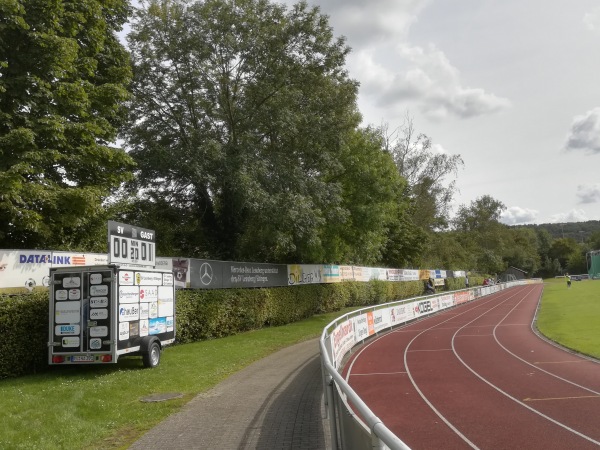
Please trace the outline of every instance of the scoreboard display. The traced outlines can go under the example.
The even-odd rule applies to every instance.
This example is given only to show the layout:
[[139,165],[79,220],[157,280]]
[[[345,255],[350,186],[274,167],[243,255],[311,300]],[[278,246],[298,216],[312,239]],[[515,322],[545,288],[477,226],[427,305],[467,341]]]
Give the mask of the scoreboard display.
[[122,264],[131,264],[155,267],[156,239],[155,231],[130,225],[112,221],[108,221],[108,255],[109,263]]

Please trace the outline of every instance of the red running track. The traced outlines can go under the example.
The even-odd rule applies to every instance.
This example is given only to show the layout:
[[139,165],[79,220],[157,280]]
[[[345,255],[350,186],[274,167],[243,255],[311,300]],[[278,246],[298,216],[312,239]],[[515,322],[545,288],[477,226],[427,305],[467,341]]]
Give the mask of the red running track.
[[533,322],[543,287],[538,284],[514,287],[399,328],[368,342],[350,358],[344,369],[344,375],[352,387],[378,417],[412,449],[587,449],[600,447],[600,363],[566,351],[540,338],[533,330]]

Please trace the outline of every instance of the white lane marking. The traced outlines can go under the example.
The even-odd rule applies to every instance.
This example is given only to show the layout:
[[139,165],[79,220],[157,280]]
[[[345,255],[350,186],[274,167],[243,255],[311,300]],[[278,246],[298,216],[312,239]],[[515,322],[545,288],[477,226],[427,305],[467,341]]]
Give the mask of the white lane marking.
[[516,304],[494,328],[493,333],[494,338],[497,344],[509,354],[515,358],[539,371],[565,382],[569,384],[596,395],[600,395],[600,392],[583,386],[562,377],[525,360],[514,353],[504,346],[499,340],[496,333],[497,329],[502,323],[524,300],[523,298],[519,303]]
[[[578,431],[573,429],[566,425],[533,408],[509,394],[483,377],[470,367],[465,362],[458,354],[455,347],[455,338],[461,329],[465,327],[474,321],[485,315],[485,312],[472,321],[459,329],[454,334],[452,340],[452,347],[457,358],[462,364],[478,378],[503,395],[525,408],[560,427],[580,437],[597,445],[600,445],[600,442]],[[523,302],[526,296],[525,294],[524,298],[519,301],[519,303]],[[538,370],[542,370],[537,368],[536,368]]]
[[[422,331],[411,340],[406,347],[404,353],[404,362],[407,374],[413,386],[422,399],[437,416],[456,434],[466,443],[472,448],[478,450],[479,448],[471,441],[455,426],[433,405],[419,388],[412,375],[408,366],[407,355],[410,352],[409,349],[413,342],[420,336],[426,332],[435,328],[440,325],[449,321],[449,320],[442,322]],[[478,307],[489,303],[493,300],[491,299],[487,301],[476,305]],[[493,309],[499,306],[513,296],[509,296],[508,298],[491,309]],[[475,309],[477,309],[474,307],[460,314],[462,315]]]

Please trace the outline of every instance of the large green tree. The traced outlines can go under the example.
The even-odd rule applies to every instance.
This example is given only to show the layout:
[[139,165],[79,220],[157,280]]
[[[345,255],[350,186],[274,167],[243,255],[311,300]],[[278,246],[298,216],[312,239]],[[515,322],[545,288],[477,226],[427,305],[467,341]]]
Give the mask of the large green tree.
[[407,190],[407,181],[398,174],[393,160],[389,153],[381,151],[381,134],[376,130],[368,128],[350,133],[343,146],[339,159],[343,169],[333,177],[342,186],[342,209],[345,213],[341,219],[327,227],[324,242],[329,254],[338,256],[335,261],[347,264],[372,265],[382,264],[393,267],[401,267],[410,262],[419,248],[419,229],[411,223],[411,203],[406,194]]
[[122,106],[128,95],[126,89],[131,73],[127,54],[115,35],[127,18],[127,1],[80,0],[64,1],[42,0],[1,0],[0,5],[0,218],[0,248],[75,248],[88,245],[90,227],[106,218],[103,202],[131,174],[132,160],[121,150],[112,145],[124,117]]
[[344,206],[343,185],[343,148],[360,121],[356,106],[357,83],[349,78],[344,68],[348,48],[342,39],[335,39],[327,18],[303,2],[289,9],[263,0],[209,0],[192,3],[165,0],[152,2],[138,12],[128,39],[134,65],[133,100],[131,107],[131,125],[123,136],[138,164],[137,183],[132,188],[139,194],[137,210],[153,211],[143,215],[144,225],[152,227],[166,216],[173,217],[170,248],[180,254],[269,261],[314,262],[335,260],[341,255],[324,242],[328,227],[347,220],[350,213]]
[[503,203],[488,195],[484,195],[471,202],[469,206],[461,205],[453,221],[454,226],[463,245],[467,248],[471,254],[476,255],[474,269],[487,274],[495,274],[503,271],[508,265],[504,257],[509,239],[507,232],[508,227],[498,222],[505,207]]

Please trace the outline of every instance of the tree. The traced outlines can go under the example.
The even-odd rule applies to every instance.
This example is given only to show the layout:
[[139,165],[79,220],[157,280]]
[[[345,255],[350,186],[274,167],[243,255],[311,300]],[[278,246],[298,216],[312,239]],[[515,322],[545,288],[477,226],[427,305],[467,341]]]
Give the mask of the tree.
[[573,254],[581,252],[580,247],[574,239],[570,238],[562,238],[560,239],[555,239],[549,251],[549,255],[552,260],[557,260],[562,268],[566,268],[570,270],[568,262]]
[[504,259],[507,265],[524,270],[529,274],[535,274],[540,268],[541,262],[539,250],[539,236],[532,228],[507,228],[507,238],[505,241],[505,246]]
[[426,230],[445,229],[448,225],[450,204],[456,189],[454,180],[445,185],[447,176],[457,173],[459,168],[464,165],[462,158],[458,155],[451,155],[434,151],[431,140],[426,134],[416,134],[412,118],[407,114],[403,125],[396,131],[388,135],[387,126],[383,126],[382,133],[386,134],[386,150],[392,154],[399,172],[408,182],[410,195],[417,206],[414,210],[414,223]]
[[506,209],[505,205],[501,202],[488,195],[484,195],[471,202],[469,207],[461,205],[453,221],[454,226],[458,231],[470,232],[474,231],[479,232],[483,232],[498,227],[502,212]]
[[[383,263],[395,267],[402,267],[411,258],[411,249],[419,249],[418,243],[415,239],[416,227],[410,225],[410,201],[405,194],[407,189],[406,180],[398,174],[393,160],[389,154],[381,150],[381,139],[378,131],[369,128],[353,131],[346,139],[339,157],[342,171],[334,177],[341,187],[342,202],[341,207],[346,213],[343,219],[326,227],[324,244],[328,249],[327,254],[337,256],[332,260],[348,264],[375,265]],[[395,251],[397,256],[391,256]]]
[[210,0],[193,3],[167,1],[153,1],[147,8],[138,11],[129,40],[134,65],[133,98],[131,105],[131,124],[123,135],[138,165],[137,182],[132,188],[146,202],[170,209],[183,212],[186,223],[195,225],[186,229],[184,254],[208,254],[213,257],[288,262],[310,262],[329,261],[335,257],[322,242],[326,227],[347,219],[339,174],[344,172],[340,160],[345,139],[361,120],[356,108],[357,83],[349,79],[344,69],[345,58],[349,50],[342,39],[335,39],[326,17],[303,2],[290,9],[261,0],[242,0],[234,2]]
[[128,95],[126,88],[131,74],[127,54],[115,35],[127,18],[127,3],[122,0],[111,1],[83,0],[64,2],[45,0],[19,0],[0,3],[0,217],[0,248],[77,248],[89,239],[89,227],[100,220],[105,225],[106,214],[102,206],[106,198],[125,180],[129,178],[133,162],[122,150],[111,145],[124,117],[122,106]]
[[600,250],[600,231],[597,231],[592,233],[588,241],[589,246],[590,250]]
[[477,256],[476,270],[490,274],[501,272],[509,265],[504,258],[506,254],[506,245],[510,238],[507,232],[508,227],[498,222],[505,205],[487,194],[473,201],[468,207],[461,204],[453,221],[453,225],[465,247],[469,249],[470,253]]

